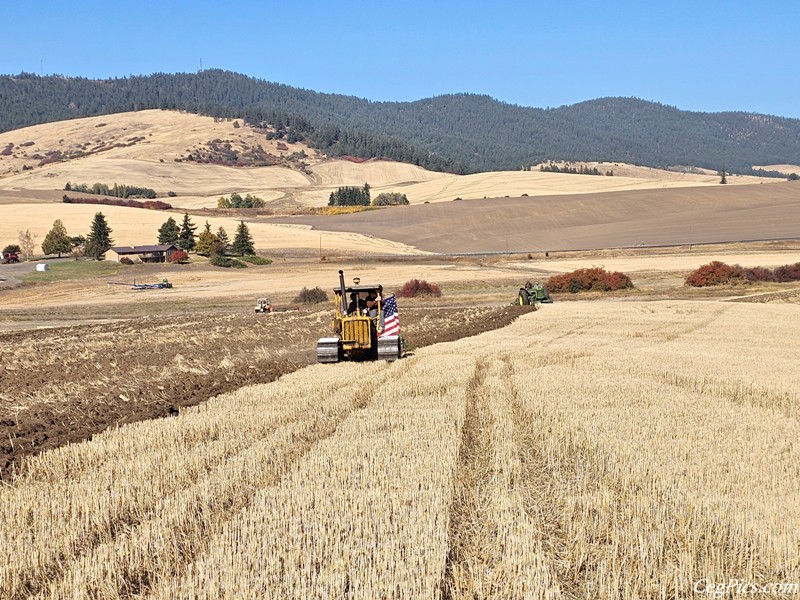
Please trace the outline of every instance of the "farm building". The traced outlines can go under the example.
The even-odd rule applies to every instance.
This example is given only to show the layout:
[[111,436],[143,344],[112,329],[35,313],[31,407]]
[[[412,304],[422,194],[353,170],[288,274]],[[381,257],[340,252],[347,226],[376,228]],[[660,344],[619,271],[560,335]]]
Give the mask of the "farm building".
[[163,244],[161,245],[150,245],[126,247],[127,246],[112,247],[106,254],[107,259],[119,262],[126,257],[132,260],[147,263],[153,263],[166,262],[172,254],[180,248],[172,244]]

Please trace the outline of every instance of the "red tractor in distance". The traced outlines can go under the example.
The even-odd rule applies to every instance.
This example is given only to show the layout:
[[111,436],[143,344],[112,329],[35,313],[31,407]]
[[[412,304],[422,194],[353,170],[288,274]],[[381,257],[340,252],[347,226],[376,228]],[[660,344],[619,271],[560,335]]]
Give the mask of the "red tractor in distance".
[[0,264],[8,264],[19,263],[19,255],[15,252],[8,252],[6,253],[0,253]]

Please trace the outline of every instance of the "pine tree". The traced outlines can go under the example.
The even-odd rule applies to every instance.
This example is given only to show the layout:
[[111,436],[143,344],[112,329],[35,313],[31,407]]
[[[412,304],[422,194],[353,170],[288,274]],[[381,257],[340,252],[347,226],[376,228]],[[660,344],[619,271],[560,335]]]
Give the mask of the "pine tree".
[[106,251],[109,250],[114,243],[110,236],[113,230],[109,227],[103,214],[99,212],[96,213],[91,225],[90,231],[86,239],[85,250],[85,255],[96,260],[102,260]]
[[69,253],[72,249],[72,241],[66,230],[62,220],[58,219],[53,224],[53,226],[46,236],[42,244],[42,250],[45,255],[53,254],[57,254],[59,259],[63,253]]
[[224,227],[220,226],[217,232],[216,237],[218,241],[219,248],[221,249],[221,255],[226,253],[231,249],[230,239]]
[[196,245],[194,234],[194,232],[197,228],[191,221],[187,213],[185,213],[178,237],[177,245],[184,250],[188,252],[193,250]]
[[250,255],[255,255],[255,251],[252,238],[248,228],[244,221],[240,221],[231,249],[234,254],[238,254],[239,256]]
[[180,231],[176,221],[173,217],[169,217],[167,221],[158,229],[158,244],[173,244],[177,245]]

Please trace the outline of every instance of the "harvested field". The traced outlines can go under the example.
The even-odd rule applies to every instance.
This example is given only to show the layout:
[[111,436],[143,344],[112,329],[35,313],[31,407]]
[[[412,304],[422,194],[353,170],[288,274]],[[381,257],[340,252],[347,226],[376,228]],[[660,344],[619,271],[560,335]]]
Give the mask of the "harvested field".
[[[329,333],[330,309],[312,312],[300,311],[266,315],[197,311],[189,316],[149,317],[91,325],[0,333],[0,476],[6,475],[19,458],[88,438],[108,428],[137,421],[177,414],[185,407],[201,403],[210,397],[251,384],[268,382],[315,361],[314,350],[317,339]],[[411,349],[504,326],[526,310],[522,307],[428,309],[402,309],[403,330]]]
[[796,303],[632,302],[558,302],[495,331],[418,350],[413,356],[395,363],[315,365],[267,383],[224,394],[171,418],[132,424],[29,460],[22,476],[0,490],[0,565],[7,565],[0,587],[2,597],[58,597],[138,596],[152,598],[332,597],[495,598],[689,598],[700,586],[733,578],[751,585],[797,585],[800,580],[800,452],[798,436],[800,329]]
[[309,225],[320,230],[362,233],[391,231],[392,240],[427,251],[445,253],[484,252],[537,252],[645,246],[680,245],[757,240],[796,239],[800,230],[800,185],[796,182],[782,182],[765,185],[713,186],[672,189],[641,190],[606,193],[515,198],[496,198],[400,207],[332,217],[299,216],[279,218],[271,221]]
[[[797,237],[800,185],[765,178],[730,176],[731,185],[717,185],[715,173],[677,173],[622,164],[598,165],[599,170],[615,169],[613,178],[532,171],[481,173],[464,176],[430,172],[413,165],[377,160],[358,163],[327,159],[300,143],[279,151],[277,140],[265,140],[264,131],[234,126],[233,122],[168,111],[153,110],[52,123],[0,134],[0,145],[13,144],[12,155],[0,157],[0,240],[16,241],[19,231],[31,230],[40,244],[56,218],[61,219],[71,235],[86,234],[95,211],[105,213],[117,245],[141,245],[155,242],[159,225],[181,210],[189,210],[195,224],[201,227],[206,218],[214,230],[223,225],[231,235],[241,217],[248,222],[257,249],[274,253],[285,250],[341,255],[347,253],[406,254],[417,252],[537,252],[635,246],[644,242],[647,246],[790,238]],[[253,193],[268,202],[267,209],[280,214],[326,204],[330,193],[342,185],[361,185],[368,181],[374,197],[383,192],[405,193],[413,206],[333,217],[296,217],[274,220],[246,213],[220,213],[213,210],[220,195]],[[150,187],[176,208],[173,212],[60,203],[67,183],[114,183]],[[209,164],[187,159],[221,142],[243,153],[263,145],[272,166]],[[314,229],[289,224],[314,225]]]
[[[180,221],[182,215],[170,212],[102,205],[21,203],[17,204],[0,204],[0,240],[17,240],[19,230],[30,230],[36,237],[35,253],[41,253],[41,243],[57,218],[61,219],[70,234],[87,233],[96,212],[102,212],[112,230],[111,234],[115,245],[140,245],[156,243],[159,228],[170,216]],[[312,250],[316,253],[320,247],[328,254],[339,254],[348,252],[406,254],[415,250],[399,243],[367,235],[351,233],[312,231],[309,227],[257,221],[247,225],[259,250],[294,249]],[[230,235],[234,235],[239,222],[236,218],[215,216],[207,217],[189,214],[192,221],[201,228],[207,220],[214,231],[223,226]]]
[[[199,258],[186,265],[133,265],[51,259],[48,272],[30,274],[30,262],[0,272],[0,598],[273,598],[610,599],[727,597],[800,595],[800,371],[800,286],[776,283],[690,289],[683,285],[685,274],[710,260],[773,267],[799,261],[800,184],[731,176],[729,186],[716,185],[715,173],[680,174],[614,164],[614,178],[530,172],[448,175],[386,161],[330,161],[299,144],[285,148],[259,131],[204,117],[160,111],[143,111],[5,132],[0,143],[14,142],[12,156],[0,157],[0,238],[9,243],[29,227],[40,241],[58,217],[72,234],[85,233],[95,211],[105,212],[117,244],[150,243],[169,213],[60,203],[64,182],[117,182],[176,192],[172,205],[194,210],[193,222],[232,230],[245,217],[259,249],[275,262],[239,270],[215,269]],[[253,299],[267,294],[277,306],[289,307],[301,286],[331,288],[338,268],[391,290],[416,277],[442,286],[442,298],[401,301],[401,325],[411,352],[397,362],[314,364],[314,341],[329,332],[330,305],[254,316]],[[325,203],[331,189],[366,182],[379,192],[407,192],[413,206],[332,217],[275,218],[201,210],[232,191],[262,195],[276,212]],[[536,312],[509,304],[524,281],[591,266],[625,271],[637,287],[617,293],[564,294]],[[236,151],[250,157],[260,143],[259,160],[274,166],[208,164]],[[130,290],[128,282],[166,279],[176,287],[151,293]],[[749,593],[716,589],[732,580],[748,585]],[[714,245],[709,242],[753,239],[783,241]]]

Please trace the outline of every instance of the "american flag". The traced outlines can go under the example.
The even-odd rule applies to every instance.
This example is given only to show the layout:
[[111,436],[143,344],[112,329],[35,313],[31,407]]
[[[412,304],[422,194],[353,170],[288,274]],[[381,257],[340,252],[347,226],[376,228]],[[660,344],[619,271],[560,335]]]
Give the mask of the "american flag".
[[379,337],[399,335],[400,331],[399,317],[397,303],[394,295],[387,297],[383,304],[383,315],[384,327]]

